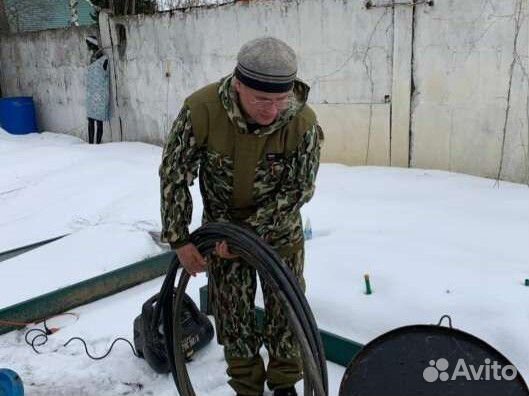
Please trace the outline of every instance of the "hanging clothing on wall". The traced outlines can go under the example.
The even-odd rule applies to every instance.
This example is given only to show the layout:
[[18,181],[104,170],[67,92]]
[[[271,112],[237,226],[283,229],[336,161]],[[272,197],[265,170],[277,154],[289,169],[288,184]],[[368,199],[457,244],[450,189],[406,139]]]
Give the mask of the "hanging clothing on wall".
[[103,132],[103,121],[109,120],[110,116],[110,88],[108,58],[105,54],[92,61],[87,69],[87,82],[86,87],[87,91],[86,106],[88,121],[89,143],[94,143],[94,123],[97,123],[97,129],[96,144],[101,143]]

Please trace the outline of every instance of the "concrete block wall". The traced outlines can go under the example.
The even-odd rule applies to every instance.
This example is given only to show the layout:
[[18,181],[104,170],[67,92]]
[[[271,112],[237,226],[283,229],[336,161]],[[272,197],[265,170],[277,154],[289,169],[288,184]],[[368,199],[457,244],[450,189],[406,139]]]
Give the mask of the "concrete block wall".
[[[529,45],[528,0],[437,0],[433,7],[427,5],[365,8],[365,1],[321,0],[257,0],[220,6],[163,13],[157,15],[116,18],[101,14],[100,34],[111,61],[112,89],[112,119],[105,132],[105,140],[128,140],[162,144],[185,97],[203,85],[216,80],[233,70],[236,54],[244,41],[263,35],[273,35],[286,41],[297,50],[300,61],[299,76],[312,86],[310,100],[326,133],[323,161],[360,165],[390,165],[449,170],[524,183],[528,183],[529,169],[528,153],[529,121],[528,53]],[[82,36],[89,30],[69,29],[2,37],[0,44],[0,83],[5,95],[34,95],[39,106],[39,120],[42,128],[84,136],[84,66],[89,62]],[[380,7],[390,0],[371,2]]]
[[4,96],[33,96],[36,105],[38,126],[41,130],[54,131],[71,134],[82,138],[86,137],[87,125],[85,103],[85,72],[90,56],[85,41],[85,36],[97,34],[97,30],[93,27],[76,27],[78,28],[59,29],[0,36],[0,85]]

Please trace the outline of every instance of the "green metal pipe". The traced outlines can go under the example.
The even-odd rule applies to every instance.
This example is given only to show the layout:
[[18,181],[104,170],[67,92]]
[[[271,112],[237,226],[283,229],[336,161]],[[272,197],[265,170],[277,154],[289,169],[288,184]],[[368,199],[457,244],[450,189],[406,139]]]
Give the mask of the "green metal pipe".
[[13,249],[8,250],[0,253],[0,262],[4,261],[37,248],[46,244],[53,242],[62,238],[70,234],[63,234],[63,235],[37,242],[20,247]]
[[366,290],[365,293],[366,295],[370,295],[372,294],[372,290],[370,280],[370,278],[368,274],[366,274],[364,275],[365,285]]
[[165,274],[175,252],[167,252],[92,278],[54,291],[8,307],[0,309],[0,335],[21,327],[8,324],[2,324],[2,322],[32,323],[64,312],[71,309],[119,292],[141,283],[155,278]]
[[[13,305],[0,310],[0,335],[23,327],[7,324],[1,324],[2,321],[25,323],[33,323],[119,292],[143,282],[156,278],[165,274],[175,252],[167,252],[104,274]],[[364,345],[335,334],[319,329],[325,349],[326,359],[346,367],[354,357]],[[208,291],[208,286],[203,286],[200,290],[200,310],[209,314]],[[256,308],[256,316],[259,326],[263,325],[265,311],[261,308]]]

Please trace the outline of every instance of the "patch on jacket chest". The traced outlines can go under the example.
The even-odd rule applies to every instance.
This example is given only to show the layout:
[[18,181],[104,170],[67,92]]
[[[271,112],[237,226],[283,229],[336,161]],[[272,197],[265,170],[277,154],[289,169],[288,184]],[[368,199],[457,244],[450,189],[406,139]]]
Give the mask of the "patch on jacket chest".
[[276,162],[280,161],[284,159],[284,153],[268,153],[265,155],[267,163],[268,162]]

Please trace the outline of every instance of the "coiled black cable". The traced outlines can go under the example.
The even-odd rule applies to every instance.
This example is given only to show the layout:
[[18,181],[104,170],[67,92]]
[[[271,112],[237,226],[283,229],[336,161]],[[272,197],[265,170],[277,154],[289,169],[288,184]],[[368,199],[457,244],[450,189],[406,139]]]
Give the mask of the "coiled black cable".
[[[204,257],[213,251],[216,242],[226,240],[231,252],[239,256],[257,270],[261,278],[267,282],[283,303],[290,323],[298,339],[303,358],[304,370],[304,396],[326,396],[328,392],[328,382],[326,364],[323,346],[316,323],[307,301],[295,277],[274,250],[249,230],[232,224],[222,223],[209,223],[192,233],[190,239]],[[157,307],[161,311],[168,358],[175,383],[181,396],[196,396],[185,366],[185,359],[180,348],[182,335],[180,321],[173,319],[180,317],[182,302],[189,276],[186,271],[182,271],[174,295],[169,292],[173,290],[180,263],[175,255],[160,292],[160,302]]]

